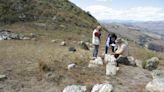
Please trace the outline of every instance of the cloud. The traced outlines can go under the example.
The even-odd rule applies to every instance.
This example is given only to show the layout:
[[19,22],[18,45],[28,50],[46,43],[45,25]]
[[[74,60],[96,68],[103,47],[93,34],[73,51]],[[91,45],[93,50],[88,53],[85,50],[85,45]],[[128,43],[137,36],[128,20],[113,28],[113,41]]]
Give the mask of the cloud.
[[112,0],[95,0],[98,1],[104,1],[102,2],[110,1],[114,1]]
[[142,20],[146,21],[151,20],[164,20],[164,10],[160,9],[162,8],[154,7],[137,7],[131,8],[124,10],[126,9],[114,9],[106,6],[100,5],[94,5],[90,6],[84,9],[87,11],[88,11],[99,20],[113,19],[128,20]]

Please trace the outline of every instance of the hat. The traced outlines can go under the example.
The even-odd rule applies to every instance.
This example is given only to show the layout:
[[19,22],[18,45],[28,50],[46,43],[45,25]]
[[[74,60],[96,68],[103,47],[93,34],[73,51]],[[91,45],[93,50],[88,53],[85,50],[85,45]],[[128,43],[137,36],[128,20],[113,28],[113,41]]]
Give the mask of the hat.
[[119,38],[114,42],[118,43],[122,43],[122,39],[120,38]]

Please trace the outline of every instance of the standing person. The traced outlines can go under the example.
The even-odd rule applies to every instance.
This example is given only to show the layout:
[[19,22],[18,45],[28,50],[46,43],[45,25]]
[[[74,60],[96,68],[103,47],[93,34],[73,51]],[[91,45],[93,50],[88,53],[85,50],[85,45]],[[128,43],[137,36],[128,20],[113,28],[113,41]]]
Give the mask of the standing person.
[[116,37],[115,33],[111,33],[113,34],[108,34],[107,40],[106,41],[105,54],[109,53],[108,52],[108,49],[111,48],[113,54],[115,52],[116,46],[115,40],[117,39],[117,35]]
[[101,30],[101,26],[97,26],[97,28],[93,31],[92,36],[92,43],[94,47],[93,54],[93,59],[97,58],[99,46],[100,44]]
[[118,38],[116,41],[117,49],[113,54],[117,60],[116,59],[117,65],[118,67],[119,65],[119,63],[126,64],[124,65],[129,65],[129,61],[127,57],[128,55],[128,44],[124,41],[122,40],[124,39]]

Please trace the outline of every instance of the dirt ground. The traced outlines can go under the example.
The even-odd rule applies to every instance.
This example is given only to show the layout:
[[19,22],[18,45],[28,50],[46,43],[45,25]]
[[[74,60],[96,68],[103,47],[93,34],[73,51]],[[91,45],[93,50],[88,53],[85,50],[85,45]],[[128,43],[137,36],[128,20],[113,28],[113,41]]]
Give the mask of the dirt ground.
[[[90,91],[94,84],[107,82],[112,84],[114,87],[114,92],[145,92],[145,86],[148,82],[152,80],[150,72],[146,70],[136,67],[121,65],[120,70],[116,76],[105,76],[105,65],[95,68],[88,68],[88,64],[91,55],[91,51],[86,51],[82,49],[78,46],[78,42],[73,41],[69,42],[67,46],[60,46],[60,40],[55,43],[51,43],[51,41],[33,41],[29,40],[25,41],[18,41],[12,40],[14,41],[0,41],[1,48],[0,49],[0,74],[5,74],[7,77],[7,79],[0,81],[0,92],[61,92],[66,86],[74,84],[86,85],[90,92]],[[71,70],[67,70],[67,65],[75,62],[79,66],[76,68]],[[73,46],[78,50],[73,53],[68,51],[69,46]]]

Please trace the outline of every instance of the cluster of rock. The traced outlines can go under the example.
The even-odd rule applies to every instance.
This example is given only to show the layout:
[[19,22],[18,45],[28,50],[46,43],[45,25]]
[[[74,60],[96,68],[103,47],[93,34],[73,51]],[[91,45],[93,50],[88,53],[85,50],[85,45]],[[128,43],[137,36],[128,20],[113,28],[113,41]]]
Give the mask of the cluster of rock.
[[23,39],[23,35],[20,35],[15,33],[8,30],[0,30],[0,40],[9,40],[14,39],[18,40]]
[[[92,92],[112,92],[113,88],[113,86],[112,85],[108,83],[103,83],[105,84],[98,84],[94,85],[91,91]],[[87,87],[86,86],[76,85],[72,85],[70,86],[66,86],[68,87],[64,88],[63,92],[88,92]]]
[[36,34],[32,33],[31,32],[29,36],[25,36],[21,34],[18,34],[8,30],[1,30],[0,28],[0,40],[30,40],[31,39],[35,40],[36,38]]
[[164,70],[153,70],[152,74],[153,80],[146,85],[146,90],[150,92],[164,92]]

